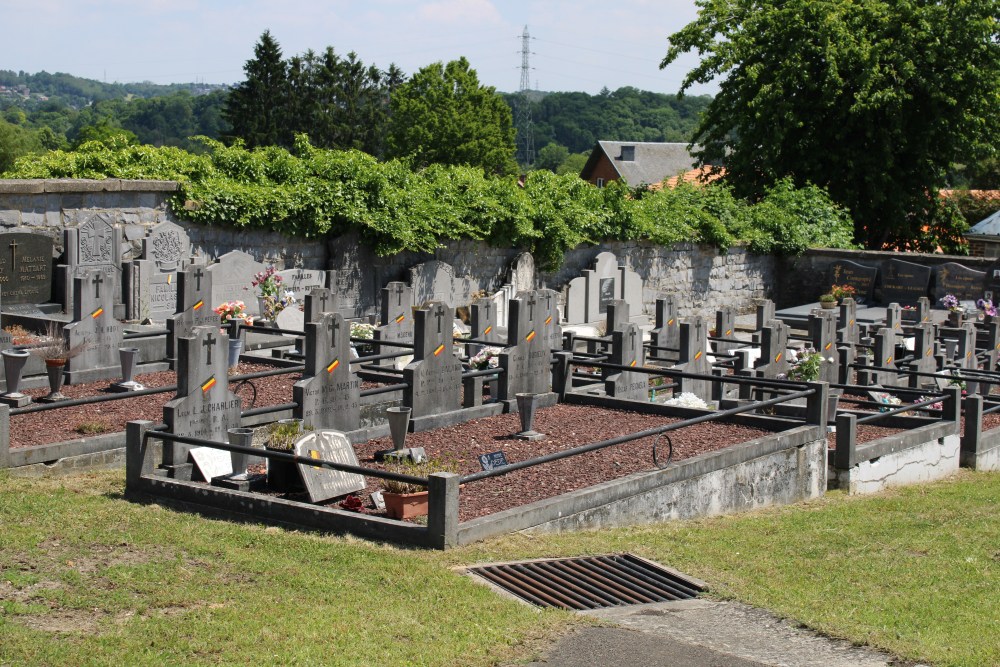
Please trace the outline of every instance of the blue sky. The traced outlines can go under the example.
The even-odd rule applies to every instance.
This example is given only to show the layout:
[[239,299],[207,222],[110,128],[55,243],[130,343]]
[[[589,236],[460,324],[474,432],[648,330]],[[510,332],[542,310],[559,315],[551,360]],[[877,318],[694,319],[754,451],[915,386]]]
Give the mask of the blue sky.
[[[97,80],[120,81],[235,83],[243,79],[243,67],[260,35],[268,28],[279,42],[286,57],[331,46],[341,55],[353,50],[366,63],[384,68],[393,61],[409,74],[430,63],[466,56],[484,83],[506,92],[519,89],[521,33],[526,24],[531,34],[531,87],[549,91],[596,91],[627,86],[674,94],[684,74],[696,62],[694,56],[663,71],[657,68],[666,50],[666,37],[696,17],[694,0],[453,0],[102,0],[0,0],[0,12],[6,29],[0,44],[0,70],[64,72]],[[694,93],[716,92],[710,87],[693,89]]]

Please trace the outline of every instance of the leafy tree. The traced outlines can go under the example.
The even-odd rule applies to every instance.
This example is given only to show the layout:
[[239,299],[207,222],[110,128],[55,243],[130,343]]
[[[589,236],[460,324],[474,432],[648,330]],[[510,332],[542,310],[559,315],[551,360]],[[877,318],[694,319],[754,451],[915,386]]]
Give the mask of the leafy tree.
[[591,152],[583,152],[581,153],[575,153],[568,155],[556,169],[556,173],[561,175],[566,174],[571,174],[578,175],[582,172]]
[[423,68],[397,88],[391,99],[391,118],[388,125],[386,151],[389,157],[409,157],[418,167],[434,163],[477,166],[490,173],[507,174],[517,172],[517,166],[514,160],[515,138],[511,109],[493,87],[482,86],[475,71],[464,57],[444,65],[439,62]]
[[287,63],[283,60],[280,46],[268,31],[264,31],[254,49],[254,58],[246,62],[244,69],[247,78],[230,92],[223,116],[231,124],[233,135],[242,139],[250,147],[272,145],[291,146],[292,138],[286,115],[289,91]]
[[703,115],[693,141],[704,146],[698,157],[706,164],[724,158],[728,180],[739,195],[763,197],[768,187],[787,175],[799,187],[811,183],[827,188],[834,200],[852,210],[856,239],[870,248],[903,247],[934,249],[938,240],[921,232],[936,216],[937,190],[950,163],[975,161],[996,153],[995,141],[1000,132],[1000,46],[997,0],[699,0],[699,17],[669,38],[670,46],[660,67],[665,67],[687,51],[697,51],[703,59],[683,80],[682,92],[694,84],[721,78],[720,91]]
[[42,145],[37,135],[31,131],[10,123],[0,118],[0,172],[10,169],[14,164],[16,159],[27,154],[42,151]]
[[546,169],[550,171],[556,172],[558,168],[569,156],[569,150],[564,146],[559,145],[555,143],[549,143],[541,148],[538,152],[535,163],[535,167],[539,169]]

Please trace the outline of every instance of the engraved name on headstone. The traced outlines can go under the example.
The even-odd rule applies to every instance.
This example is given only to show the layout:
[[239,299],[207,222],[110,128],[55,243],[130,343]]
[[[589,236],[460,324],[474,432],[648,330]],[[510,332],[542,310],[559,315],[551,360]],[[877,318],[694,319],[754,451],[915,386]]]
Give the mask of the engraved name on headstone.
[[933,294],[935,301],[939,303],[941,298],[948,294],[954,295],[961,301],[975,301],[983,297],[986,280],[986,272],[974,270],[958,263],[950,262],[938,266],[934,272],[934,287]]
[[60,267],[64,300],[65,312],[73,314],[73,280],[95,270],[101,271],[104,275],[104,280],[114,299],[114,304],[124,310],[124,306],[121,300],[122,229],[114,224],[114,213],[102,212],[94,215],[75,228],[68,228],[64,232],[65,264]]
[[167,221],[155,225],[142,241],[142,252],[140,258],[132,262],[129,278],[129,313],[133,319],[162,321],[177,312],[178,272],[183,269],[191,256],[191,244],[187,232],[177,224]]
[[189,266],[186,270],[177,272],[178,279],[176,313],[167,318],[166,354],[169,359],[175,359],[176,341],[180,338],[190,336],[194,327],[220,325],[220,316],[215,313],[211,304],[212,286],[212,274],[207,272],[205,266],[198,264]]
[[35,233],[9,232],[0,234],[0,293],[5,308],[23,304],[30,305],[47,303],[52,300],[53,241],[51,237]]
[[[644,365],[644,350],[641,331],[635,323],[624,323],[619,330],[612,332],[612,342],[610,362],[613,364],[634,367]],[[644,373],[640,373],[628,371],[613,371],[605,377],[605,390],[608,395],[626,400],[649,401],[649,376]]]
[[[363,490],[366,486],[365,478],[360,474],[340,471],[306,464],[297,464],[311,501],[316,503]],[[355,466],[359,465],[357,456],[350,442],[344,434],[334,430],[319,430],[305,435],[294,444],[294,452],[296,456]]]
[[920,297],[927,296],[932,272],[931,268],[920,265],[898,260],[889,260],[888,265],[883,275],[881,287],[881,297],[882,303],[897,302],[904,306],[915,305]]
[[849,260],[838,260],[831,264],[828,270],[828,285],[823,286],[824,292],[834,285],[847,285],[855,288],[855,298],[860,303],[871,303],[874,288],[878,272],[877,267],[863,265]]
[[256,293],[252,287],[252,282],[255,274],[265,270],[265,265],[257,261],[250,255],[241,251],[231,251],[221,256],[216,263],[206,266],[205,271],[212,276],[211,285],[212,293],[209,305],[213,308],[227,301],[243,301],[251,315],[260,316],[260,311]]
[[561,339],[561,328],[558,323],[555,302],[555,294],[552,290],[525,291],[509,302],[508,337],[506,346],[500,356],[499,365],[506,371],[500,376],[499,400],[514,400],[517,393],[546,393],[551,391],[551,352],[553,340]]

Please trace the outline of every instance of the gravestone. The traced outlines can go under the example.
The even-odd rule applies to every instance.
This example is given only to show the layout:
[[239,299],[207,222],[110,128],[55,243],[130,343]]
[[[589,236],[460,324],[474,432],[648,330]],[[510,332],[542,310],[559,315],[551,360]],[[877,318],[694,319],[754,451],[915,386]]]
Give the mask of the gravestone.
[[52,299],[53,242],[51,237],[36,233],[9,232],[0,234],[0,296],[2,300],[3,309],[8,312],[39,312],[35,305],[49,303]]
[[760,356],[754,364],[754,369],[762,378],[775,379],[778,375],[787,374],[790,366],[787,357],[788,349],[788,326],[782,321],[775,319],[768,323],[760,332],[761,338],[760,342],[761,348]]
[[460,291],[456,292],[455,280],[453,267],[447,263],[436,260],[432,260],[410,267],[410,284],[412,291],[412,305],[419,306],[433,301],[442,302],[453,308],[461,302]]
[[903,323],[902,310],[901,306],[897,303],[891,303],[886,309],[885,327],[889,329],[895,334],[900,335],[903,333],[902,326]]
[[[228,389],[228,336],[219,333],[218,326],[193,328],[190,336],[177,338],[177,395],[164,405],[164,419],[170,433],[228,443],[228,429],[241,426],[241,399]],[[184,465],[187,461],[190,446],[182,443],[164,442],[164,462],[168,467]],[[208,455],[225,468],[223,460],[231,458],[228,452],[207,447]],[[233,472],[230,463],[228,472]]]
[[838,309],[838,320],[837,324],[839,341],[845,343],[856,344],[860,342],[860,328],[857,323],[856,306],[856,302],[851,298],[846,298],[840,301]]
[[986,284],[986,272],[974,270],[958,263],[950,262],[938,266],[934,273],[934,286],[933,297],[937,304],[947,294],[953,295],[961,301],[975,301],[983,297]]
[[715,351],[721,354],[730,354],[733,350],[742,344],[735,338],[735,310],[731,307],[727,306],[720,309],[716,312],[715,329],[715,338],[727,339],[713,341]]
[[[315,269],[293,268],[275,272],[282,278],[279,297],[286,291],[291,291],[297,302],[301,303],[309,292],[315,288],[334,288],[336,284],[336,272]],[[332,280],[328,274],[333,274]]]
[[630,310],[628,304],[624,300],[616,299],[612,299],[607,303],[606,312],[605,336],[609,336],[615,331],[620,331],[625,324],[629,322],[629,314]]
[[[300,463],[298,468],[311,501],[317,503],[363,490],[366,486],[365,478],[360,474],[339,471]],[[294,444],[294,452],[296,456],[355,466],[359,465],[356,453],[345,435],[335,430],[319,430],[305,435]]]
[[360,427],[360,378],[351,372],[350,363],[351,356],[350,327],[341,314],[326,312],[321,315],[317,321],[306,324],[305,365],[302,379],[294,384],[295,417],[302,419],[304,426],[320,429],[354,430]]
[[755,330],[759,332],[761,330],[771,321],[775,319],[775,306],[772,300],[766,299],[757,305],[756,311]]
[[827,291],[832,285],[847,285],[855,289],[855,300],[860,304],[871,303],[875,284],[878,273],[877,267],[863,265],[849,260],[838,260],[831,264],[828,270],[828,285],[823,288]]
[[121,298],[122,268],[122,229],[113,223],[113,214],[109,212],[103,212],[93,215],[77,227],[64,230],[64,255],[65,263],[58,267],[65,311],[73,314],[73,287],[75,278],[82,277],[95,269],[103,274],[106,287],[110,290],[114,300],[114,307],[110,310],[117,319],[125,318],[125,308]]
[[191,244],[187,232],[177,224],[167,221],[154,226],[142,241],[142,250],[139,258],[132,262],[126,275],[127,312],[130,319],[163,321],[177,312],[178,272],[184,269],[191,256]]
[[[382,289],[380,326],[375,329],[373,337],[377,340],[414,344],[413,302],[412,288],[401,282],[390,282]],[[379,346],[379,353],[405,352],[407,348],[402,348],[387,346]],[[382,365],[393,366],[393,360],[387,359],[378,362]]]
[[411,408],[413,419],[457,410],[460,404],[462,364],[453,353],[453,340],[451,308],[444,303],[436,302],[414,312],[414,360],[404,368],[404,378],[407,386],[404,390],[403,405]]
[[497,323],[497,308],[492,299],[482,298],[474,301],[471,307],[471,338],[496,343],[502,343],[504,338]]
[[671,296],[656,299],[655,327],[651,332],[651,344],[657,347],[670,349],[654,349],[651,356],[655,356],[658,361],[677,362],[680,343],[680,331],[675,298]]
[[837,334],[837,319],[835,313],[828,311],[815,311],[808,319],[808,329],[813,348],[823,356],[824,360],[820,367],[820,373],[819,380],[833,384],[839,382],[839,369],[840,355],[836,346]]
[[955,357],[955,362],[959,368],[972,369],[978,369],[978,362],[975,349],[976,335],[975,324],[968,322],[961,327],[944,330],[943,333],[947,332],[953,337],[957,337],[957,349]]
[[561,340],[561,331],[555,305],[556,295],[552,290],[525,291],[509,302],[508,337],[506,346],[500,356],[499,365],[505,372],[500,376],[499,399],[510,401],[519,393],[541,394],[551,392],[551,352],[552,340]]
[[319,317],[326,312],[339,312],[340,306],[340,301],[335,291],[325,287],[313,287],[305,294],[303,304],[303,320],[305,323],[318,321]]
[[880,328],[874,339],[874,347],[873,366],[880,367],[879,370],[873,371],[871,383],[886,386],[898,386],[900,382],[896,362],[895,351],[896,347],[895,342],[896,336],[894,332],[887,328]]
[[[634,367],[644,365],[644,350],[641,331],[635,323],[625,323],[620,330],[612,332],[612,343],[610,360],[612,364]],[[628,371],[610,371],[604,369],[605,377],[604,381],[606,395],[625,400],[649,401],[649,378],[647,374]]]
[[205,272],[212,276],[210,284],[212,290],[209,305],[214,308],[227,301],[243,301],[250,315],[261,316],[256,290],[252,286],[254,275],[265,270],[265,265],[257,261],[250,255],[241,251],[232,251],[223,255],[215,263],[205,267]]
[[[680,322],[679,360],[674,369],[685,373],[703,375],[707,376],[711,375],[711,366],[708,356],[707,326],[703,317],[697,316],[686,322]],[[693,393],[706,402],[712,400],[712,381],[708,379],[681,378],[676,378],[680,386],[676,391],[683,393]]]
[[596,257],[593,269],[584,270],[582,276],[572,279],[565,289],[565,305],[564,322],[571,325],[580,324],[587,324],[599,321],[606,312],[608,303],[613,300],[620,299],[626,301],[629,305],[633,320],[638,321],[642,319],[643,301],[643,281],[635,271],[619,265],[614,253],[603,252]]
[[67,361],[65,376],[70,385],[108,377],[107,371],[121,368],[118,349],[122,347],[123,324],[113,316],[114,297],[105,281],[105,273],[98,268],[74,280],[74,305],[73,322],[64,327],[63,332],[67,345],[71,347],[87,341],[83,352]]
[[892,259],[883,274],[881,288],[881,303],[887,303],[896,302],[902,305],[916,305],[919,298],[927,296],[930,284],[932,269],[918,264]]
[[215,313],[211,305],[212,283],[212,275],[206,271],[204,265],[191,265],[186,270],[178,272],[177,305],[177,312],[167,319],[166,355],[168,359],[175,360],[176,341],[180,338],[190,336],[194,328],[200,326],[219,326],[221,317]]
[[[934,326],[929,323],[921,323],[914,326],[912,331],[914,339],[913,361],[910,365],[909,369],[920,373],[935,373],[937,369],[937,360],[935,354],[935,337]],[[930,382],[929,378],[911,374],[908,385],[912,388],[918,388]]]

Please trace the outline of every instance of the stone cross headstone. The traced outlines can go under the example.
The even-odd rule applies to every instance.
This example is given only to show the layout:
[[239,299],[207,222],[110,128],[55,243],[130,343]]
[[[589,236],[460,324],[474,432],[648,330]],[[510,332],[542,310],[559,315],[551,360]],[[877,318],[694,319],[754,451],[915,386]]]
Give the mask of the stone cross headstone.
[[[929,323],[921,323],[913,326],[914,347],[913,354],[914,360],[910,365],[910,370],[920,373],[934,373],[938,370],[935,352],[935,343],[934,326]],[[929,383],[929,378],[911,374],[909,378],[909,387],[917,388]]]
[[340,305],[338,295],[331,289],[324,287],[313,287],[305,294],[303,304],[303,321],[306,323],[318,321],[322,314],[328,312],[339,312]]
[[655,327],[651,332],[651,341],[654,346],[671,349],[654,349],[652,356],[668,362],[677,360],[680,343],[680,331],[675,298],[671,296],[656,299]]
[[950,294],[955,296],[961,301],[975,301],[983,297],[986,286],[986,272],[974,270],[958,263],[950,262],[938,266],[934,272],[934,282],[933,299],[938,303],[945,295]]
[[838,310],[838,334],[839,340],[843,343],[857,344],[860,340],[860,328],[857,323],[856,306],[856,302],[851,298],[845,298],[840,302]]
[[771,321],[775,319],[775,306],[772,300],[766,299],[757,305],[756,316],[755,331],[760,331]]
[[[680,322],[680,344],[679,359],[674,368],[685,373],[711,376],[711,366],[708,355],[707,326],[703,317],[697,316],[685,322]],[[706,402],[712,400],[712,382],[710,378],[703,379],[683,378],[678,378],[679,391],[683,393],[689,392],[694,394]]]
[[[644,350],[641,330],[636,324],[629,322],[622,325],[621,329],[612,332],[612,342],[610,362],[613,364],[632,367],[640,367],[644,365]],[[649,401],[649,376],[644,373],[611,370],[605,373],[605,390],[607,395],[626,400]]]
[[36,311],[35,305],[49,303],[52,299],[53,242],[51,237],[38,233],[8,232],[0,235],[0,296],[2,296],[4,309],[9,312],[20,310],[19,306],[23,306],[25,310]]
[[552,290],[534,290],[520,293],[509,302],[508,337],[507,344],[500,356],[499,366],[506,372],[500,377],[499,400],[514,400],[516,393],[542,394],[551,391],[551,353],[553,342],[562,338],[555,304],[556,296]]
[[[413,290],[403,282],[389,282],[382,291],[380,325],[374,332],[374,338],[378,340],[398,342],[412,344],[414,340]],[[405,352],[405,348],[398,348],[387,346],[380,346],[379,353]],[[381,365],[394,365],[391,359],[380,361]]]
[[[323,467],[298,464],[298,468],[311,501],[317,503],[363,490],[366,486],[365,478],[360,474],[339,471]],[[296,456],[355,466],[359,465],[356,453],[347,437],[342,433],[335,430],[320,430],[303,435],[294,445],[294,452]]]
[[[482,298],[474,301],[471,306],[471,338],[481,340],[498,343],[502,343],[504,339],[497,323],[497,308],[495,302],[488,298]],[[471,352],[472,355],[482,346],[475,346],[476,350]]]
[[350,325],[341,314],[326,312],[321,315],[317,321],[306,324],[305,367],[302,379],[294,384],[293,393],[296,405],[295,416],[302,419],[305,426],[320,429],[332,428],[342,431],[350,431],[360,428],[360,378],[351,371]]
[[232,251],[220,256],[216,262],[205,267],[205,271],[212,276],[210,304],[212,308],[229,301],[243,301],[252,316],[261,316],[257,293],[252,286],[254,275],[265,270],[265,265],[257,261],[250,255],[241,251]]
[[885,327],[891,330],[897,335],[902,335],[903,332],[902,327],[903,319],[901,306],[897,303],[891,303],[886,308],[886,312]]
[[855,288],[855,299],[859,304],[871,303],[874,288],[878,273],[878,268],[864,265],[847,260],[838,260],[830,265],[828,272],[828,285],[824,286],[824,291],[834,285],[847,285]]
[[452,310],[445,303],[434,302],[415,312],[414,335],[414,360],[404,368],[404,379],[407,385],[403,396],[404,405],[411,408],[413,419],[457,410],[460,406],[462,363],[453,353]]
[[931,268],[909,262],[894,259],[889,261],[882,278],[881,295],[882,303],[898,302],[902,305],[915,305],[919,299],[928,295],[932,271]]
[[787,374],[789,369],[788,354],[788,326],[780,320],[772,320],[761,331],[761,350],[759,359],[755,363],[754,368],[762,378],[774,379],[780,374]]
[[896,345],[895,346],[896,335],[889,328],[881,328],[875,336],[873,365],[881,368],[873,372],[873,383],[885,386],[897,386],[899,382],[899,375],[896,371],[897,369],[895,353]]
[[837,339],[836,326],[837,322],[835,313],[828,311],[815,311],[808,319],[808,329],[813,348],[823,356],[824,360],[820,367],[819,381],[834,383],[839,382],[839,370],[840,356],[836,344]]
[[606,304],[606,319],[605,336],[609,336],[615,331],[620,331],[623,327],[630,319],[629,313],[630,309],[626,301],[618,299],[613,299]]
[[958,344],[955,361],[959,368],[973,369],[978,369],[978,361],[976,357],[976,350],[975,346],[976,338],[975,324],[968,322],[961,327],[949,330],[958,336]]
[[167,221],[154,225],[142,242],[142,250],[139,258],[133,261],[127,276],[127,311],[130,319],[163,321],[177,312],[178,272],[184,269],[191,256],[191,244],[187,232],[177,224]]
[[[991,370],[995,370],[1000,359],[1000,318],[990,316],[986,316],[983,326],[985,332],[983,344],[983,348],[987,353],[984,369]],[[0,343],[0,349],[2,349],[2,343]]]
[[[218,326],[193,328],[190,337],[177,338],[177,396],[164,405],[164,419],[170,433],[223,442],[228,442],[227,430],[241,426],[241,399],[228,389],[228,336],[219,332]],[[164,462],[173,465],[186,463],[190,446],[179,443],[164,443]],[[211,456],[229,459],[229,452],[208,449],[218,453]]]
[[714,341],[714,346],[717,353],[724,354],[730,354],[732,350],[741,345],[735,335],[735,310],[731,307],[727,306],[718,310],[716,314],[715,327],[715,337],[726,339],[725,341]]
[[114,297],[105,281],[105,273],[98,268],[74,280],[74,321],[64,327],[63,334],[68,345],[72,347],[86,341],[86,346],[81,354],[68,360],[66,368],[66,379],[72,384],[93,380],[106,376],[106,371],[120,368],[120,356],[118,350],[122,347],[123,324],[114,317]]
[[102,212],[94,215],[76,227],[64,230],[65,264],[60,266],[60,271],[64,301],[65,312],[73,313],[73,280],[95,270],[103,273],[106,286],[112,293],[115,306],[120,312],[116,314],[114,306],[110,311],[120,317],[124,317],[124,305],[121,299],[122,247],[122,229],[114,224],[114,213]]
[[167,318],[166,352],[168,359],[176,359],[176,341],[180,338],[190,336],[194,327],[220,325],[220,316],[215,313],[211,304],[212,284],[212,274],[208,273],[203,265],[189,265],[186,270],[177,272],[178,277],[176,313]]

